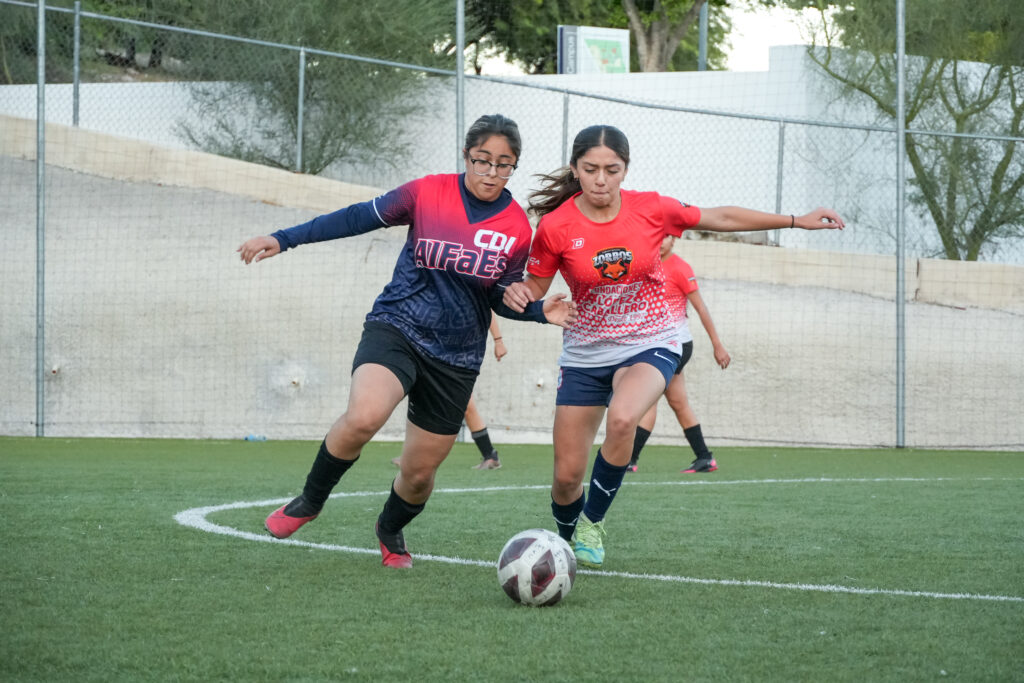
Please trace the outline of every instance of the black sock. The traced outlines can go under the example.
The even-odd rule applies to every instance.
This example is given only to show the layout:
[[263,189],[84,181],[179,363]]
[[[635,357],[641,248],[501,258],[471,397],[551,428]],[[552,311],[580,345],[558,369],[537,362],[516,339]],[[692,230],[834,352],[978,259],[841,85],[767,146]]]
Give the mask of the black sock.
[[639,455],[651,434],[652,433],[643,427],[637,426],[636,431],[631,459],[631,463],[635,463],[638,461]]
[[285,509],[285,515],[303,517],[319,514],[331,492],[342,476],[354,463],[358,458],[351,460],[344,460],[333,457],[328,451],[324,440],[321,445],[315,460],[306,480],[302,495],[293,500]]
[[425,504],[413,504],[404,500],[396,493],[392,483],[391,492],[378,519],[378,527],[380,531],[389,536],[399,532],[419,514],[423,511]]
[[490,440],[488,431],[486,427],[476,432],[471,432],[471,435],[482,455],[485,459],[492,458],[496,458],[496,454]]
[[588,520],[595,523],[603,520],[622,483],[626,470],[626,466],[613,466],[605,460],[601,450],[599,449],[592,468],[590,485],[584,511]]
[[712,454],[706,445],[703,437],[700,423],[692,427],[684,429],[684,435],[698,459],[710,459]]
[[551,507],[553,516],[556,522],[557,530],[560,536],[567,541],[571,542],[572,536],[575,530],[579,516],[583,509],[584,505],[584,497],[582,494],[577,500],[567,505],[561,505],[552,500]]

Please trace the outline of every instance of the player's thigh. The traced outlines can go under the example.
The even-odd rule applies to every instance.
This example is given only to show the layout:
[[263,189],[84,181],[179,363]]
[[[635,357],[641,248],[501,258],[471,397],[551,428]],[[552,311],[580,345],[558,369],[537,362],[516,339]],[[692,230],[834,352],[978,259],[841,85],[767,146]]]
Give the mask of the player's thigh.
[[664,375],[659,369],[649,364],[641,362],[617,370],[613,382],[613,392],[608,408],[608,429],[627,428],[630,424],[634,428],[651,407],[655,406],[665,387]]
[[464,413],[464,421],[471,432],[476,432],[482,430],[486,425],[485,421],[478,411],[475,399],[471,397]]
[[406,393],[402,383],[392,370],[385,366],[372,363],[367,363],[357,367],[353,373],[345,417],[350,426],[370,430],[376,433],[384,424],[404,397]]
[[688,405],[686,386],[684,375],[681,372],[673,377],[665,391],[666,398],[670,406],[675,410],[680,410]]

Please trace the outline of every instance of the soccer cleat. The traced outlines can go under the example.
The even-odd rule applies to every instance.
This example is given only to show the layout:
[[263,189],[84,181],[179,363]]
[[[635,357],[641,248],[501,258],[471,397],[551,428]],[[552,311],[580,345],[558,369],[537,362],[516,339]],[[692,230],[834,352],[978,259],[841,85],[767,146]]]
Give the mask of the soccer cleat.
[[412,567],[412,559],[406,548],[402,531],[392,534],[385,534],[379,529],[379,521],[375,526],[375,533],[378,539],[382,556],[382,566],[399,569],[408,569]]
[[626,467],[626,471],[634,473],[638,471],[638,461],[634,460],[631,460]]
[[583,514],[581,514],[576,527],[574,552],[578,563],[587,567],[598,568],[602,566],[605,554],[603,543],[606,533],[603,520],[593,523]]
[[494,451],[491,456],[485,458],[478,464],[472,467],[472,469],[481,470],[489,470],[501,468],[501,464],[496,451]]
[[681,471],[681,473],[697,473],[712,472],[717,470],[717,461],[712,457],[710,458],[699,458],[694,460],[689,467]]
[[307,523],[315,519],[319,514],[302,517],[296,517],[290,516],[285,513],[286,508],[292,503],[289,503],[277,509],[268,516],[265,521],[265,527],[270,534],[276,538],[281,539],[287,538],[293,534],[300,528]]

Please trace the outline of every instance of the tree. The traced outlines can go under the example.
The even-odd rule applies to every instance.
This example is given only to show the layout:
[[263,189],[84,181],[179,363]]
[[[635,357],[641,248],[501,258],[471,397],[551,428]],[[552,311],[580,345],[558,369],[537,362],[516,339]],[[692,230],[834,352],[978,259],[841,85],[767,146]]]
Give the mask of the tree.
[[[34,83],[37,78],[37,7],[0,5],[0,84],[23,84]],[[57,15],[47,12],[46,52],[46,80],[51,83],[70,80],[73,49],[73,39],[72,18],[68,15]]]
[[[189,39],[188,61],[202,124],[180,125],[180,133],[195,145],[214,153],[287,169],[295,169],[299,125],[299,58],[298,51],[202,38]],[[386,6],[380,3],[339,3],[332,0],[308,0],[298,3],[270,0],[235,0],[229,3],[204,3],[206,30],[285,44],[418,65],[451,68],[454,64],[437,47],[450,33],[454,25],[451,3],[441,0],[392,0]],[[391,164],[409,147],[404,132],[410,119],[418,115],[420,106],[408,93],[426,82],[425,72],[371,64],[343,58],[308,54],[304,74],[302,172],[318,174],[335,162]]]
[[[557,67],[557,28],[558,24],[626,28],[631,30],[631,71],[693,70],[697,66],[698,33],[691,30],[705,0],[509,0],[498,2],[491,0],[466,0],[466,14],[473,19],[475,33],[467,32],[467,46],[492,46],[532,74],[554,73]],[[708,63],[712,66],[724,64],[725,55],[721,47],[731,26],[727,16],[722,12],[712,11],[709,20]],[[731,0],[710,0],[711,7],[721,9],[729,6]]]
[[[622,0],[622,6],[628,19],[631,36],[635,41],[640,64],[639,70],[645,72],[665,72],[673,56],[691,27],[697,20],[706,0],[656,0],[638,3],[637,0]],[[724,2],[711,3],[724,6]]]
[[[957,135],[907,134],[906,157],[913,173],[908,201],[935,224],[940,253],[948,259],[974,260],[1004,240],[1024,238],[1024,155],[1019,152],[1024,131],[1024,65],[1024,17],[1016,0],[989,0],[977,3],[963,3],[958,0],[907,0],[906,45],[908,55],[905,121],[907,129],[953,133]],[[828,9],[823,2],[790,1],[786,5],[817,8],[825,44],[809,51],[810,58],[839,86],[844,95],[869,102],[880,123],[892,126],[897,114],[894,4],[888,0],[860,0],[854,5]],[[988,140],[960,135],[993,136]],[[841,101],[848,108],[851,99]]]

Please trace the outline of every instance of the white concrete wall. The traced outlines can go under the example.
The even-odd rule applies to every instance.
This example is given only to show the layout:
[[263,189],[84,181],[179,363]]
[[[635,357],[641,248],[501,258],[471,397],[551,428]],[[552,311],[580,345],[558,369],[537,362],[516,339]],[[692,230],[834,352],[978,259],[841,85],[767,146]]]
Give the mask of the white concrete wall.
[[[824,121],[835,117],[823,82],[810,67],[803,46],[772,48],[770,71],[749,73],[697,72],[587,76],[526,76],[503,83],[467,80],[465,112],[469,123],[481,114],[500,111],[518,121],[525,141],[521,167],[508,187],[522,199],[535,184],[534,174],[550,172],[561,165],[565,143],[562,138],[563,96],[557,92],[517,86],[518,82],[582,91],[639,102],[770,117],[765,120],[673,112],[573,96],[568,98],[568,143],[578,130],[597,122],[620,126],[630,138],[633,158],[626,187],[655,190],[700,206],[733,204],[775,211],[779,192],[781,213],[802,213],[820,205],[841,207],[855,229],[841,235],[780,232],[774,235],[783,246],[890,255],[895,252],[895,145],[890,134],[790,125],[782,132],[772,116]],[[180,123],[203,126],[186,83],[91,83],[81,85],[81,128],[184,150],[188,146],[174,131]],[[428,173],[456,170],[453,79],[428,79],[417,99],[423,105],[399,132],[411,140],[408,155],[392,164],[334,164],[324,176],[385,188]],[[33,119],[36,105],[36,86],[0,86],[0,114]],[[939,253],[935,231],[927,219],[907,211],[909,254],[923,255]],[[68,125],[71,121],[71,85],[57,84],[47,86],[47,120]],[[1010,245],[983,256],[983,261],[1024,263],[1024,252]],[[841,112],[845,123],[871,123],[868,111],[848,108]],[[778,171],[780,134],[785,135],[781,180]]]

